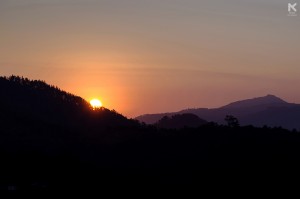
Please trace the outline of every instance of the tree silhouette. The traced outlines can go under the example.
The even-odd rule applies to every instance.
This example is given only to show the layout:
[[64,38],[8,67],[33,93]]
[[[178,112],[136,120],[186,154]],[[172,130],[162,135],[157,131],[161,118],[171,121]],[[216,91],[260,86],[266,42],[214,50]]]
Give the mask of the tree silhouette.
[[228,126],[231,127],[239,127],[240,126],[239,122],[237,118],[231,115],[226,115],[225,120],[226,121]]

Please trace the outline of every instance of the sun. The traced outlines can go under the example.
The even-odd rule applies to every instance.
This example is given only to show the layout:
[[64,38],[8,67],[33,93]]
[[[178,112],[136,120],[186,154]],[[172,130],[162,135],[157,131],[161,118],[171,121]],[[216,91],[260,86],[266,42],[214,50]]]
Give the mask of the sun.
[[90,102],[90,103],[93,108],[93,109],[97,109],[102,107],[102,104],[100,100],[96,99],[92,99]]

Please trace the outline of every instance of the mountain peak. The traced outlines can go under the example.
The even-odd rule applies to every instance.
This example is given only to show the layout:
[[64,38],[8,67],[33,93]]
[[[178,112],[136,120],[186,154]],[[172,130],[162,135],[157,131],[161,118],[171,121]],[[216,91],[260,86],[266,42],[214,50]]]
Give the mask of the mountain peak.
[[262,97],[258,97],[250,99],[243,100],[231,103],[223,107],[224,108],[237,108],[248,107],[255,106],[266,105],[283,104],[287,104],[287,102],[274,95],[269,94],[267,95]]
[[280,98],[274,95],[270,94],[267,95],[263,97],[260,98],[271,98],[276,99],[274,98],[279,99],[282,100]]
[[267,100],[270,102],[277,103],[287,103],[287,102],[276,96],[271,94],[269,94],[263,97],[259,97],[259,98]]

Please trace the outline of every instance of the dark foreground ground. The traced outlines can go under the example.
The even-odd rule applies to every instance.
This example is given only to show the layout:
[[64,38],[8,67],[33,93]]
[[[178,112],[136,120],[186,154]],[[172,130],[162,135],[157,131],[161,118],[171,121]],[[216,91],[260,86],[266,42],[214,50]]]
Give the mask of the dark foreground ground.
[[21,130],[20,125],[16,126],[8,125],[1,133],[1,174],[0,188],[1,192],[33,192],[40,191],[51,192],[60,191],[107,190],[111,188],[127,188],[125,189],[177,186],[188,186],[213,185],[217,183],[225,185],[231,182],[248,182],[253,180],[257,183],[277,181],[281,178],[293,178],[297,176],[300,164],[300,134],[296,131],[292,132],[279,128],[230,127],[208,124],[198,128],[186,128],[179,130],[157,129],[153,127],[142,126],[138,127],[125,127],[98,129],[67,129],[57,126],[38,125],[34,127],[23,125]]

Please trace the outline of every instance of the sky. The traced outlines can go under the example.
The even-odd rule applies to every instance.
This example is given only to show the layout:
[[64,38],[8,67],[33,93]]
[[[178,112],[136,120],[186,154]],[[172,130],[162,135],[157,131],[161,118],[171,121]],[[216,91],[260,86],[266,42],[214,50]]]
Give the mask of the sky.
[[[146,113],[178,111],[187,108],[205,107],[209,108],[218,107],[234,101],[272,94],[292,103],[300,103],[300,61],[300,0],[216,0],[212,1],[188,0],[0,0],[0,76],[18,75],[34,79],[40,79],[86,99],[99,98],[105,107],[112,109],[129,117],[133,117]],[[296,3],[297,16],[288,16],[288,3]]]

